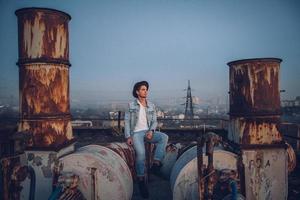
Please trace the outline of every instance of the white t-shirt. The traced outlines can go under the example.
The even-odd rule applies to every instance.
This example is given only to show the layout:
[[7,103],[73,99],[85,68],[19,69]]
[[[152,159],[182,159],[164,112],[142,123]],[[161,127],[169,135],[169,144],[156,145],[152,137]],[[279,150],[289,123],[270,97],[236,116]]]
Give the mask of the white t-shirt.
[[137,123],[134,129],[134,132],[136,132],[144,130],[148,130],[148,127],[146,115],[146,108],[138,101],[137,101],[140,106],[139,114]]

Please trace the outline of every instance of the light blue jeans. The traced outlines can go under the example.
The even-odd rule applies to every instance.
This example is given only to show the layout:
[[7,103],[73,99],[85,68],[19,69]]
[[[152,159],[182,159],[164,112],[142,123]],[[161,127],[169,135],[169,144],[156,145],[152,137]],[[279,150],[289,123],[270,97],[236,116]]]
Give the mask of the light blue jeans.
[[[145,175],[145,144],[144,146],[145,137],[147,130],[144,131],[140,131],[136,132],[132,135],[133,143],[134,148],[136,153],[136,161],[135,165],[138,178]],[[146,140],[157,145],[156,146],[156,147],[154,155],[154,160],[160,161],[164,158],[165,154],[165,150],[167,145],[168,140],[168,136],[164,133],[156,131],[155,131],[151,140]]]

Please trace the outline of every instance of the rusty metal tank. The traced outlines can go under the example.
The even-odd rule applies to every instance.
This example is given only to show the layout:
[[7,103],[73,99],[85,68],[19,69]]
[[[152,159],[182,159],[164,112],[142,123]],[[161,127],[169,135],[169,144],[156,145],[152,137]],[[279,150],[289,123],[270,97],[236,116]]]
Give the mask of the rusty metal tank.
[[[246,197],[248,199],[287,199],[287,184],[288,160],[286,146],[279,130],[281,110],[280,103],[279,76],[281,59],[275,58],[258,58],[254,59],[248,59],[229,62],[230,88],[230,120],[228,134],[228,138],[240,144],[243,168],[242,175],[246,180],[240,184],[244,185]],[[292,162],[289,168],[293,168]]]
[[17,65],[19,66],[19,85],[20,107],[20,116],[19,131],[26,132],[32,136],[31,143],[31,147],[57,147],[69,141],[73,138],[72,129],[70,121],[69,82],[69,69],[70,65],[69,58],[69,41],[68,24],[71,18],[67,13],[53,9],[43,8],[25,8],[15,11],[18,19],[18,29],[19,57]]
[[229,67],[230,81],[230,115],[229,132],[228,137],[234,141],[243,145],[260,144],[276,144],[282,142],[282,136],[278,130],[279,127],[281,110],[280,103],[279,80],[279,74],[281,59],[275,58],[258,58],[256,59],[249,59],[233,61],[228,63]]
[[[198,180],[197,161],[197,146],[193,146],[193,147],[184,152],[178,159],[175,164],[173,168],[171,173],[170,180],[171,188],[173,192],[173,200],[190,199],[199,199],[198,187],[197,178]],[[224,150],[220,147],[215,147],[213,154],[214,159],[213,161],[214,169],[217,170],[228,169],[237,171],[237,155],[233,153]],[[207,166],[208,162],[208,159],[204,152],[203,157],[203,164]],[[205,146],[202,151],[205,152]]]
[[83,147],[79,149],[74,153],[65,156],[60,159],[60,161],[63,165],[63,171],[68,172],[72,172],[78,175],[80,179],[79,186],[80,191],[81,191],[86,199],[99,199],[108,200],[112,199],[117,200],[130,200],[132,195],[133,189],[133,182],[132,178],[131,173],[128,166],[124,160],[116,153],[110,149],[106,147],[97,145],[89,145]]

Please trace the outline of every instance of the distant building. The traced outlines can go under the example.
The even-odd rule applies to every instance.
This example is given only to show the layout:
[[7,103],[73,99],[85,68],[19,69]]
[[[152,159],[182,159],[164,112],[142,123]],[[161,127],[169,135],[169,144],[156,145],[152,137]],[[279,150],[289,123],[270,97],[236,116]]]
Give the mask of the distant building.
[[93,125],[92,121],[84,120],[73,120],[75,121],[71,121],[72,127],[92,127]]
[[300,107],[300,96],[297,96],[295,100],[285,100],[281,101],[281,106],[284,107]]

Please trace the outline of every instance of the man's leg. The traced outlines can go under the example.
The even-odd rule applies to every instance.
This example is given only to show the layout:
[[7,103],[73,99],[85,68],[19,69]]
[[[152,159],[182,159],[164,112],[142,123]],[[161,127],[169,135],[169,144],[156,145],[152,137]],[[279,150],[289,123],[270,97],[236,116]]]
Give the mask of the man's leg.
[[166,148],[168,140],[168,135],[165,135],[167,134],[160,132],[156,131],[153,133],[153,137],[150,142],[156,143],[156,149],[154,155],[154,162],[158,162],[157,161],[161,162],[165,155]]
[[138,177],[142,177],[145,176],[145,148],[144,141],[145,131],[141,131],[133,134],[133,143],[136,154],[136,165],[135,163],[137,175]]

